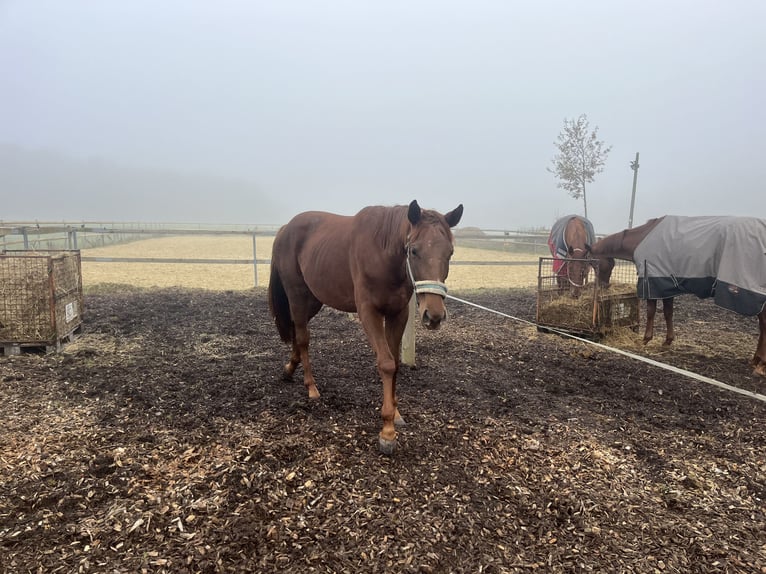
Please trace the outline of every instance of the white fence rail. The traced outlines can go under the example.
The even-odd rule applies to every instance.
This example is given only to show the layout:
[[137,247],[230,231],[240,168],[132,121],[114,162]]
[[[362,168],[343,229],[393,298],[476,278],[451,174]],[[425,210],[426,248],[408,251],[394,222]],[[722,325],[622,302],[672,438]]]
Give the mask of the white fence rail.
[[[136,223],[109,223],[87,222],[68,223],[54,222],[0,222],[0,251],[29,250],[85,249],[81,259],[85,262],[112,263],[197,264],[252,265],[255,285],[259,284],[258,265],[270,265],[270,259],[257,257],[257,237],[273,237],[280,225],[259,225],[255,226],[235,225],[207,226],[198,224]],[[252,238],[252,258],[245,259],[217,258],[175,258],[91,256],[87,255],[87,249],[163,236],[248,236]],[[500,230],[472,230],[456,231],[456,240],[459,245],[501,251],[513,250],[547,255],[547,232],[535,232]],[[522,266],[537,265],[537,260],[513,261],[499,260],[452,260],[451,266]]]

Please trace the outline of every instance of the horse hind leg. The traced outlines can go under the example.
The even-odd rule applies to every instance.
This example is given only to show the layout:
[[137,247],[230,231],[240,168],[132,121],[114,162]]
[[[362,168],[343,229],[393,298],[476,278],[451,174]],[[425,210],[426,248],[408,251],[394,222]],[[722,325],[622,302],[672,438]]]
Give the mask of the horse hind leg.
[[310,399],[318,399],[320,396],[313,373],[309,356],[309,344],[310,336],[308,323],[322,307],[322,302],[304,292],[297,293],[293,292],[291,298],[292,333],[291,340],[292,347],[289,361],[284,365],[283,374],[284,379],[291,380],[299,364],[303,366],[303,373],[304,383]]
[[283,373],[283,380],[292,380],[294,374],[301,361],[300,356],[300,351],[296,343],[294,332],[293,334],[291,346],[292,348],[290,358],[284,366]]
[[757,348],[752,360],[751,361],[751,365],[754,369],[754,374],[766,377],[766,308],[758,314],[759,328],[759,339]]
[[645,345],[653,338],[654,324],[654,319],[656,314],[657,304],[657,299],[649,299],[646,303],[646,309],[647,315],[645,331],[643,342]]
[[753,369],[753,373],[760,376],[766,377],[766,360],[763,359],[756,353],[750,362]]
[[663,313],[666,324],[666,338],[663,345],[667,346],[671,345],[674,340],[673,315],[673,308],[674,298],[663,299]]
[[[310,399],[318,399],[320,396],[313,373],[309,356],[309,331],[307,323],[302,325],[296,325],[295,334],[293,341],[293,348],[290,361],[288,365],[297,365],[296,360],[303,365],[304,383]],[[287,364],[284,371],[287,372]]]

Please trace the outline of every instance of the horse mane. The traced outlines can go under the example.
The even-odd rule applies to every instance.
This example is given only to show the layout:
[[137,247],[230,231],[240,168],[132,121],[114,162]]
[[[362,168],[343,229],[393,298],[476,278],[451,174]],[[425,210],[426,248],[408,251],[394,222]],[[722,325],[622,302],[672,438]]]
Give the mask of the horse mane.
[[637,227],[625,229],[605,237],[595,243],[591,248],[591,253],[597,256],[622,258],[631,257],[636,246],[664,217],[654,218]]
[[357,214],[357,218],[363,220],[363,228],[371,229],[374,243],[385,252],[400,253],[406,242],[407,206],[398,205],[393,207],[379,206],[372,206],[364,208]]
[[[372,206],[362,209],[356,216],[361,222],[361,229],[371,229],[373,241],[381,250],[393,254],[401,254],[407,242],[410,225],[408,218],[408,206],[396,205],[398,206]],[[452,233],[443,215],[433,210],[421,209],[421,223],[427,226],[440,227],[444,232],[446,237],[452,239]]]
[[621,250],[624,240],[626,230],[621,231],[607,236],[598,241],[591,249],[592,253],[597,255],[606,254],[612,254]]

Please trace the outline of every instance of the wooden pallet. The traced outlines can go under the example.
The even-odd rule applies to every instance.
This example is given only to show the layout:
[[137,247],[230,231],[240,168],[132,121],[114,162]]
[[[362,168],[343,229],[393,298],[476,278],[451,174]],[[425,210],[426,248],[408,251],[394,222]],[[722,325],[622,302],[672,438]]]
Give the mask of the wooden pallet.
[[0,342],[0,354],[5,356],[20,355],[23,353],[29,353],[44,354],[61,351],[63,346],[76,340],[82,332],[82,324],[80,324],[72,330],[55,341],[41,342]]

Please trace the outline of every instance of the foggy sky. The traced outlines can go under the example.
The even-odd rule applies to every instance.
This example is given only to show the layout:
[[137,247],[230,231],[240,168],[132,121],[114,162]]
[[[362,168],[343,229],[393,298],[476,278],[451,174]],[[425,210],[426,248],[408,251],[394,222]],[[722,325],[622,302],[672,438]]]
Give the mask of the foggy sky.
[[[7,0],[0,2],[0,141],[7,157],[0,164],[0,219],[193,221],[216,223],[282,223],[301,210],[318,209],[350,214],[369,204],[419,203],[443,211],[465,204],[462,226],[509,229],[550,226],[558,216],[582,212],[582,202],[570,198],[548,171],[564,120],[585,113],[611,151],[605,169],[588,190],[589,215],[599,234],[627,227],[635,152],[641,152],[634,224],[662,214],[766,216],[763,209],[766,103],[766,3],[759,1],[530,1],[369,1]],[[34,158],[54,158],[67,177],[46,174],[51,164]],[[23,169],[7,158],[24,157]]]

